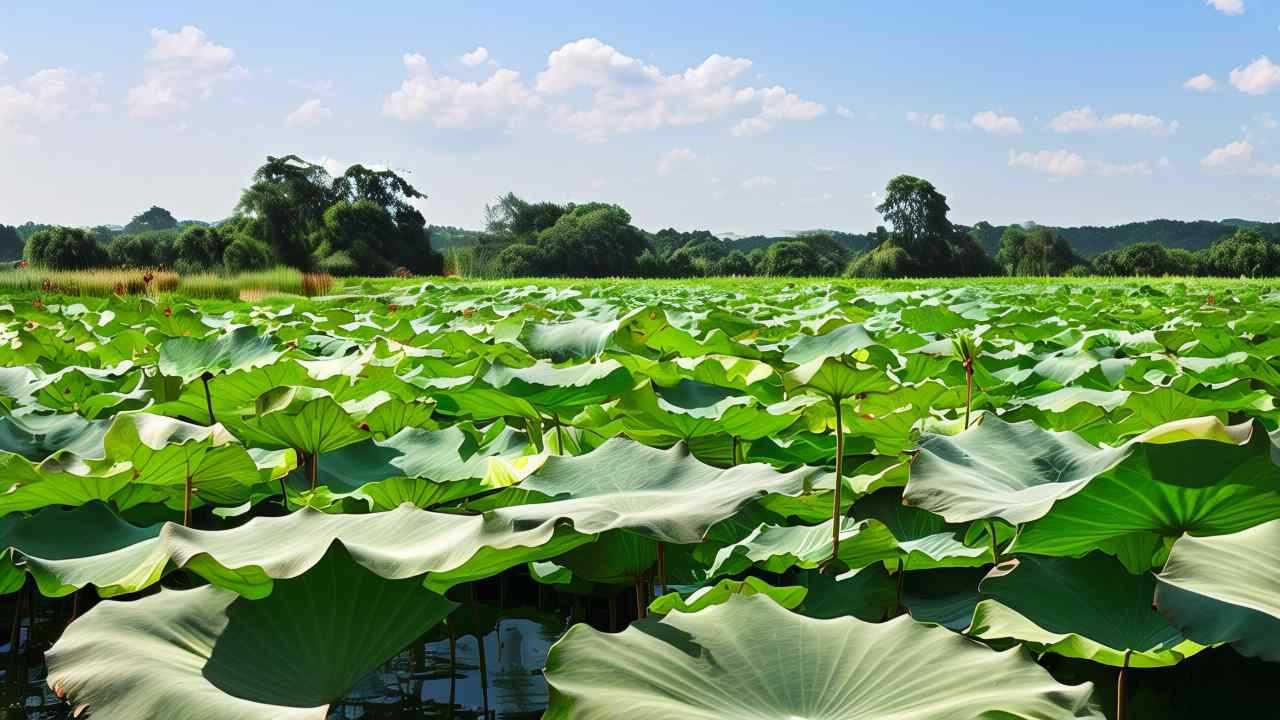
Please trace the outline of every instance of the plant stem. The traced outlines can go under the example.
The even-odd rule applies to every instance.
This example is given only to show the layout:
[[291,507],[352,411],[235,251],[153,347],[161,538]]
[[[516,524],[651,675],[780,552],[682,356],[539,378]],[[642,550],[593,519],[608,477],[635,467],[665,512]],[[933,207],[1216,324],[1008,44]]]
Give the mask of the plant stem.
[[318,477],[318,464],[319,452],[314,452],[310,454],[308,468],[308,472],[310,488],[313,492],[316,489]]
[[842,476],[844,456],[844,438],[842,414],[842,399],[837,396],[833,396],[836,436],[835,463],[835,486],[833,494],[833,506],[832,517],[833,521],[832,540],[832,562],[838,559],[841,524],[842,504],[841,500],[843,480]]
[[212,405],[209,383],[211,377],[207,372],[201,377],[205,394],[210,426],[217,423]]
[[973,359],[966,359],[964,362],[964,367],[966,378],[966,401],[964,421],[964,428],[968,429],[970,425],[970,419],[972,402],[973,384]]
[[635,591],[636,613],[637,619],[643,619],[646,615],[646,607],[647,603],[645,598],[644,583],[643,579],[637,578],[635,581]]
[[990,543],[990,547],[993,565],[999,564],[999,555],[996,531],[994,520],[988,518],[986,522]]
[[489,694],[485,642],[483,634],[476,634],[478,645],[478,652],[479,670],[481,678],[482,692],[482,699],[484,715],[486,720],[490,717],[489,708]]
[[904,558],[900,557],[897,564],[897,575],[896,592],[897,606],[896,610],[899,614],[904,611],[903,598],[904,590],[905,568],[905,562]]
[[[667,582],[665,552],[665,544],[660,541],[657,547],[657,561],[658,583],[662,593],[668,592]],[[658,594],[656,588],[654,594]]]
[[1124,663],[1117,676],[1115,720],[1125,720],[1127,709],[1127,672],[1129,665],[1132,650],[1126,650],[1124,657]]
[[740,464],[739,455],[740,439],[736,436],[732,436],[731,457],[731,465],[736,465]]
[[193,483],[190,468],[190,460],[187,456],[186,461],[185,488],[184,499],[183,523],[184,527],[191,527],[191,511],[193,488]]

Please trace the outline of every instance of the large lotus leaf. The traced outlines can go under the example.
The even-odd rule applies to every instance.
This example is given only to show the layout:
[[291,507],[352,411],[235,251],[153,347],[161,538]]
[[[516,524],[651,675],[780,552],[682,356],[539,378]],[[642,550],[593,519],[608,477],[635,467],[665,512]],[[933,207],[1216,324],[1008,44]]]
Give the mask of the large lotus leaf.
[[[822,524],[810,526],[783,526],[763,525],[741,541],[720,549],[707,573],[708,577],[738,574],[753,566],[757,566],[768,572],[781,573],[792,567],[815,569],[831,557],[833,542],[833,522],[829,520]],[[894,560],[898,555],[898,542],[884,525],[875,521],[858,521],[848,518],[841,518],[839,559],[851,569],[859,569],[873,563]]]
[[630,437],[659,442],[664,439],[689,440],[696,437],[725,433],[742,439],[756,439],[780,432],[796,422],[800,409],[822,400],[817,397],[802,397],[765,406],[759,404],[754,397],[729,388],[683,380],[671,387],[655,387],[647,383],[622,395],[617,408],[624,413],[620,426]]
[[632,387],[633,380],[627,369],[615,360],[606,360],[558,368],[545,360],[526,368],[512,368],[494,364],[480,378],[485,384],[510,396],[524,400],[541,410],[555,412],[572,410],[590,404],[599,404],[624,393]]
[[897,386],[895,380],[882,369],[888,363],[887,359],[877,358],[879,365],[848,358],[827,357],[809,362],[794,369],[784,375],[785,384],[789,389],[796,390],[810,389],[830,397],[843,398],[852,398],[862,394],[892,392]]
[[271,364],[282,354],[275,349],[273,340],[269,336],[259,334],[259,330],[252,326],[244,326],[214,338],[207,339],[180,337],[165,341],[160,347],[158,367],[162,374],[179,378],[188,383],[201,378],[204,373],[230,372]]
[[511,515],[534,523],[552,514],[571,519],[579,532],[598,533],[621,528],[665,542],[689,544],[701,542],[714,524],[730,518],[749,504],[772,495],[797,496],[808,491],[828,473],[818,468],[803,468],[784,474],[765,464],[753,463],[723,469],[707,465],[693,457],[681,443],[663,451],[624,439],[613,438],[590,453],[575,457],[551,456],[516,488],[507,491],[511,503],[531,493],[553,499],[555,503],[538,503],[504,508]]
[[889,574],[882,565],[873,565],[859,570],[847,572],[834,577],[826,573],[814,572],[801,573],[797,580],[807,592],[798,611],[809,617],[826,619],[849,616],[870,622],[879,622],[893,615],[897,605],[897,579]]
[[1233,533],[1280,517],[1280,468],[1273,459],[1274,447],[1260,425],[1225,426],[1215,418],[1201,418],[1168,423],[1135,438],[1126,448],[1131,452],[1122,463],[1095,478],[1077,493],[1058,502],[1049,514],[1023,527],[1010,552],[1078,556],[1138,536],[1174,539],[1186,533],[1201,536]]
[[269,391],[258,398],[253,414],[234,424],[233,429],[242,440],[251,445],[275,449],[295,448],[310,454],[329,452],[371,437],[369,431],[362,427],[362,419],[373,407],[358,402],[347,405],[342,404],[327,392],[308,387],[281,387]]
[[236,420],[244,408],[253,407],[258,397],[274,388],[307,384],[308,377],[304,369],[295,362],[278,362],[273,364],[232,372],[217,376],[209,381],[210,395],[206,397],[202,383],[190,383],[183,385],[167,397],[157,392],[159,403],[148,409],[152,412],[184,418],[207,424],[211,422],[208,413],[208,401],[212,400],[215,418],[224,421]]
[[967,430],[955,436],[927,434],[921,438],[919,453],[913,462],[903,501],[939,515],[952,524],[987,518],[1000,518],[1016,526],[1046,515],[1057,501],[1080,491],[1097,475],[1121,462],[1130,452],[1127,447],[1098,449],[1074,434],[1045,431],[1029,421],[1009,424],[990,414],[984,414]]
[[102,441],[110,425],[110,420],[88,420],[75,414],[41,415],[27,413],[0,415],[0,452],[20,456],[34,462],[38,462],[60,451],[76,455],[87,456],[100,449]]
[[1280,663],[1280,519],[1232,534],[1209,537],[1185,536],[1176,541],[1163,571],[1158,575],[1155,601],[1156,607],[1189,637],[1203,644],[1230,643],[1244,655]]
[[861,324],[847,324],[824,334],[816,335],[802,335],[787,349],[783,357],[783,361],[796,365],[803,365],[828,358],[848,356],[875,344],[875,341]]
[[675,611],[688,613],[697,612],[711,606],[723,604],[735,595],[750,596],[758,594],[766,595],[783,607],[789,610],[794,609],[804,601],[808,592],[807,588],[796,586],[776,587],[756,577],[748,577],[743,580],[723,580],[713,585],[704,586],[691,591],[673,591],[658,597],[649,604],[649,613],[665,614]]
[[212,585],[184,591],[169,590],[132,602],[104,601],[72,624],[46,656],[49,686],[77,710],[93,717],[149,720],[325,720],[329,704],[341,699],[362,676],[375,669],[450,613],[456,605],[411,580],[387,580],[352,562],[340,544],[336,544],[307,574],[277,583],[270,596],[253,601]]
[[157,540],[162,526],[139,527],[126,523],[102,504],[94,503],[71,509],[47,508],[31,516],[10,515],[0,520],[0,535],[6,561],[0,571],[0,591],[9,592],[21,587],[25,572],[33,575],[42,594],[53,597],[66,595],[80,588],[92,585],[105,597],[136,591],[159,580],[169,559]]
[[886,487],[856,501],[852,513],[856,517],[881,522],[898,541],[899,558],[907,571],[948,567],[974,567],[992,562],[989,546],[985,543],[976,547],[966,546],[961,538],[963,527],[949,524],[938,515],[902,504],[900,491],[896,488]]
[[918,625],[905,616],[879,625],[851,618],[818,621],[785,610],[766,596],[738,597],[693,614],[675,612],[658,621],[642,619],[620,634],[605,634],[577,624],[550,651],[545,675],[552,692],[546,720],[602,720],[632,717],[763,720],[802,718],[814,720],[851,720],[863,718],[911,718],[915,720],[953,720],[957,718],[995,718],[1047,720],[1103,717],[1090,703],[1091,685],[1061,686],[1017,648],[1000,654],[943,629]]
[[991,571],[979,584],[980,601],[975,609],[970,634],[987,640],[1012,639],[1033,644],[1045,651],[1119,667],[1127,663],[1133,667],[1159,667],[1173,665],[1204,648],[1185,637],[1152,607],[1156,579],[1149,573],[1132,575],[1115,559],[1097,552],[1080,559],[1024,557],[1006,562]]

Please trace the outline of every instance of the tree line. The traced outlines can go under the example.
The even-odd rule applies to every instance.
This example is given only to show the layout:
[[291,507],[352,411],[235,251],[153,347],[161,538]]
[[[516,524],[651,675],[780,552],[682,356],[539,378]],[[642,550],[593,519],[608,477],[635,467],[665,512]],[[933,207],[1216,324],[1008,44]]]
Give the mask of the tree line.
[[[710,276],[842,276],[868,278],[967,276],[1155,275],[1280,276],[1280,246],[1265,232],[1271,228],[1239,221],[1234,231],[1195,251],[1146,240],[1086,257],[1067,240],[1068,230],[1033,225],[997,227],[983,222],[970,228],[950,221],[948,199],[926,179],[903,175],[890,179],[878,210],[885,223],[865,235],[818,230],[780,238],[761,236],[723,239],[706,230],[683,232],[668,228],[651,234],[636,227],[629,213],[617,204],[532,202],[508,192],[486,207],[484,231],[429,225],[413,203],[426,197],[397,173],[354,165],[335,178],[320,166],[292,155],[269,158],[255,173],[230,218],[215,224],[178,220],[164,208],[151,207],[119,229],[33,225],[0,226],[0,258],[20,256],[32,264],[61,270],[100,267],[167,267],[182,272],[245,272],[280,265],[341,275],[442,274],[447,260],[433,245],[446,249],[449,272],[478,277],[523,277],[546,276],[683,278]],[[1199,224],[1153,221],[1203,231]]]

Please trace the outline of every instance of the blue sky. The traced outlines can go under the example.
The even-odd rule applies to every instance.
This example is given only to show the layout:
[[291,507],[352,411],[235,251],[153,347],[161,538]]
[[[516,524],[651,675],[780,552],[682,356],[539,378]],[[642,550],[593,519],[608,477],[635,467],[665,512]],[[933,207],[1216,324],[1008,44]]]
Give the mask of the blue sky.
[[485,203],[509,190],[533,199],[618,202],[645,228],[710,229],[717,232],[775,232],[822,227],[866,232],[877,224],[877,194],[891,176],[904,172],[928,177],[948,196],[955,221],[1109,224],[1157,217],[1274,219],[1280,207],[1280,6],[1256,0],[1014,2],[600,3],[455,3],[392,2],[46,3],[5,0],[0,21],[0,222],[120,223],[154,203],[184,218],[215,219],[228,215],[252,171],[266,155],[293,153],[340,168],[353,161],[402,168],[430,198],[421,206],[431,223],[480,227]]

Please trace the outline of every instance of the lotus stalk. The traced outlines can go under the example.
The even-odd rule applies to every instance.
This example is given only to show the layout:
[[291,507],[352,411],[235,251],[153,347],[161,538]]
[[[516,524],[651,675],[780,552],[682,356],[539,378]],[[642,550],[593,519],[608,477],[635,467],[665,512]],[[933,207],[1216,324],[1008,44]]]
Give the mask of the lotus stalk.
[[489,692],[485,640],[483,633],[476,633],[478,648],[478,662],[481,682],[482,696],[482,705],[485,719],[487,720],[490,716],[489,703]]
[[665,551],[665,543],[660,541],[657,545],[657,558],[656,563],[658,587],[662,589],[660,593],[655,589],[655,594],[665,594],[668,590]]
[[1115,720],[1125,720],[1127,711],[1127,673],[1132,653],[1132,649],[1125,652],[1123,665],[1117,674],[1116,701]]
[[961,362],[965,374],[966,392],[964,423],[964,428],[968,429],[970,425],[973,391],[973,380],[975,363],[979,354],[979,341],[970,331],[963,331],[956,334],[952,340],[953,356]]
[[845,445],[842,404],[842,398],[838,396],[833,396],[835,431],[836,429],[835,458],[835,481],[833,495],[832,526],[832,551],[831,562],[835,563],[839,556],[839,551],[841,524],[843,469]]
[[995,523],[993,519],[987,519],[986,523],[988,534],[993,565],[999,564],[1000,558]]
[[209,418],[209,424],[213,425],[217,423],[213,408],[209,383],[214,377],[211,372],[205,371],[201,376],[206,402],[207,411]]

